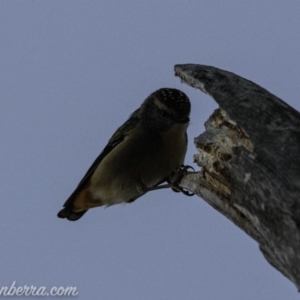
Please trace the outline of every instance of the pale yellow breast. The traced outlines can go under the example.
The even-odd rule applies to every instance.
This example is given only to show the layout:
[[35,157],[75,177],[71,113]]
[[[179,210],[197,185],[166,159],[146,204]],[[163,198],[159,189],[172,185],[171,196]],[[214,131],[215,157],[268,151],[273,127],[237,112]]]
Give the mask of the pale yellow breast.
[[95,172],[91,179],[90,191],[95,199],[100,199],[106,205],[110,205],[125,202],[139,195],[139,191],[143,186],[147,187],[151,187],[155,185],[160,181],[170,175],[178,167],[183,163],[186,151],[186,141],[185,132],[188,124],[175,124],[166,132],[159,137],[155,137],[149,136],[143,129],[138,128],[133,131],[114,149],[105,157]]

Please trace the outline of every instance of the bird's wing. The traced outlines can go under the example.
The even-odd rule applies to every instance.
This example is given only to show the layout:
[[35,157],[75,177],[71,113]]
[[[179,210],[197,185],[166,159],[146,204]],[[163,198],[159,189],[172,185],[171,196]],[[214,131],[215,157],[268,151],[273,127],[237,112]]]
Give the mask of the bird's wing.
[[72,204],[76,196],[86,185],[94,172],[106,155],[107,155],[124,140],[127,135],[136,127],[139,122],[140,118],[139,116],[140,108],[133,112],[127,121],[120,127],[117,130],[113,135],[108,142],[106,146],[88,170],[83,178],[80,182],[77,187],[71,195],[64,204],[64,207],[67,207]]

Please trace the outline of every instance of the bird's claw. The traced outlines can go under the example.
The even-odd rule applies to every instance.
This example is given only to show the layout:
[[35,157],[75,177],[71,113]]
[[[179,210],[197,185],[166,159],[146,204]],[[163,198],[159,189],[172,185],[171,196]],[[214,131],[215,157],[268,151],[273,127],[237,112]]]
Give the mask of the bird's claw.
[[192,169],[194,173],[195,172],[194,168],[192,166],[186,165],[181,165],[178,169],[174,171],[170,178],[170,183],[171,187],[174,192],[182,192],[184,195],[189,196],[193,196],[194,194],[189,191],[184,189],[179,186],[179,184],[184,175],[186,175],[187,174],[189,169]]

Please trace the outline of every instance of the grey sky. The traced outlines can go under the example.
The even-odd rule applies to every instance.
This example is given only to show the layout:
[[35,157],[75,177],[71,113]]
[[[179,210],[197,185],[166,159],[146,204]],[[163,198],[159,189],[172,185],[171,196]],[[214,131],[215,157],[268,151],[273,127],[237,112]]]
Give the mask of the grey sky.
[[203,131],[203,124],[217,106],[209,97],[181,83],[173,74],[173,65],[180,63],[198,63],[211,65],[234,72],[259,84],[299,110],[300,62],[300,1],[112,1],[9,1],[1,0],[0,5],[0,96],[1,184],[0,195],[2,200],[0,274],[0,288],[16,281],[18,286],[28,285],[43,286],[77,286],[79,293],[78,299],[123,300],[182,299],[267,300],[298,299],[297,288],[265,261],[256,243],[198,197],[186,197],[168,190],[151,192],[132,204],[90,210],[79,222],[68,222],[57,218],[56,214],[113,133],[152,91],[162,87],[180,88],[190,97],[192,104],[191,123],[189,129],[189,147],[185,163],[193,164],[193,138]]

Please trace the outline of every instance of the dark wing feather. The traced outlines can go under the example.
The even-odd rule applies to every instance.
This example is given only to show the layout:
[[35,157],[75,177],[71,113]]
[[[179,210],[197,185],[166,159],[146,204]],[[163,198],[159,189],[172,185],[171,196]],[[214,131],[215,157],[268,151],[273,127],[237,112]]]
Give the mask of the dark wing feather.
[[80,182],[77,187],[71,195],[64,204],[65,208],[72,206],[72,204],[76,196],[86,185],[94,172],[106,155],[107,155],[116,147],[122,142],[128,133],[132,131],[136,127],[140,120],[139,116],[140,108],[135,111],[132,114],[126,122],[120,127],[117,130],[113,135],[108,142],[106,146],[88,170],[83,178]]

